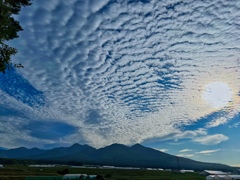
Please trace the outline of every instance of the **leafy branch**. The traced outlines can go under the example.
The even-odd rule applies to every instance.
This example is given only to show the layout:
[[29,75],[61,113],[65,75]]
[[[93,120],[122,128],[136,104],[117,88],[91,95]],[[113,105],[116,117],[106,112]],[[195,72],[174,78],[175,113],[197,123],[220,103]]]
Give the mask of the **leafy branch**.
[[11,61],[11,56],[17,54],[17,49],[9,46],[10,45],[5,44],[6,41],[16,38],[18,38],[18,32],[23,30],[19,22],[15,20],[12,16],[13,15],[19,14],[21,7],[31,5],[31,0],[0,0],[0,72],[6,73],[4,72],[8,69],[15,68],[23,68],[23,65],[19,64],[13,64]]

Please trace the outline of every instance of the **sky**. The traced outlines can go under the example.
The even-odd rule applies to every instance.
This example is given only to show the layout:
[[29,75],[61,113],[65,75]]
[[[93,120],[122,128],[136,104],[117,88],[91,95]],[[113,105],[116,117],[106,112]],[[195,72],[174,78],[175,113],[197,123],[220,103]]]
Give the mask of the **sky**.
[[25,68],[12,70],[0,75],[0,148],[14,148],[22,146],[29,148],[35,147],[48,149],[60,146],[69,146],[75,143],[86,144],[98,148],[115,143],[124,144],[130,146],[137,143],[171,154],[196,160],[208,162],[216,162],[231,165],[240,165],[240,130],[240,56],[240,1],[232,0],[189,0],[183,1],[172,0],[35,0],[31,6],[23,8],[20,14],[16,18],[25,30],[19,33],[19,37],[7,43],[18,49],[18,54],[13,57],[13,62],[23,64]]

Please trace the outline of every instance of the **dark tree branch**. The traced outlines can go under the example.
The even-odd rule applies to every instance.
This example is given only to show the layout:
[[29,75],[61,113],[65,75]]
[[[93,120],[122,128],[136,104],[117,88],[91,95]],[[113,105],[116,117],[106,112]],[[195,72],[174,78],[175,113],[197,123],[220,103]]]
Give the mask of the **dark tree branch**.
[[12,64],[11,60],[11,56],[16,54],[18,50],[5,44],[5,41],[7,41],[18,37],[18,32],[23,30],[19,22],[15,20],[12,16],[14,14],[19,14],[21,7],[31,5],[31,0],[0,0],[0,72],[6,73],[4,72],[8,69],[15,68],[23,68],[23,65],[19,64]]

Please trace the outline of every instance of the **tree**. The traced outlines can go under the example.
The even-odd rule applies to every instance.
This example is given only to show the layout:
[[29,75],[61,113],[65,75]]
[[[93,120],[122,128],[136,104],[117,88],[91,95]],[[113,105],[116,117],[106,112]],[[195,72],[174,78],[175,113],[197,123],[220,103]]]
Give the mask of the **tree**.
[[21,26],[18,21],[17,21],[11,16],[14,15],[19,14],[21,7],[31,5],[31,0],[0,0],[0,72],[1,72],[5,73],[6,70],[14,67],[19,68],[24,67],[20,64],[12,64],[11,60],[11,56],[16,54],[18,50],[5,44],[6,41],[13,39],[18,37],[18,32],[23,30]]
[[69,169],[65,168],[67,169],[59,170],[56,172],[61,175],[69,174]]

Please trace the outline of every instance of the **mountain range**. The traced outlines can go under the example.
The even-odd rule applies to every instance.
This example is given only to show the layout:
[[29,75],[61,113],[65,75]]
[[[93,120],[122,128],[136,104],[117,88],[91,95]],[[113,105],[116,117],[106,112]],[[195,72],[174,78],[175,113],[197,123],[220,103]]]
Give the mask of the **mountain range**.
[[113,144],[100,149],[96,149],[92,147],[87,145],[74,144],[69,147],[60,147],[47,150],[40,149],[36,148],[28,149],[24,147],[6,150],[0,150],[0,158],[27,160],[47,162],[60,162],[64,163],[69,162],[80,162],[84,164],[99,165],[119,166],[126,167],[154,168],[175,169],[185,169],[200,170],[198,171],[209,169],[216,170],[231,171],[235,171],[236,168],[222,164],[201,162],[193,160],[187,158],[179,157],[162,152],[151,148],[145,147],[139,144],[136,144],[130,147],[120,144]]

